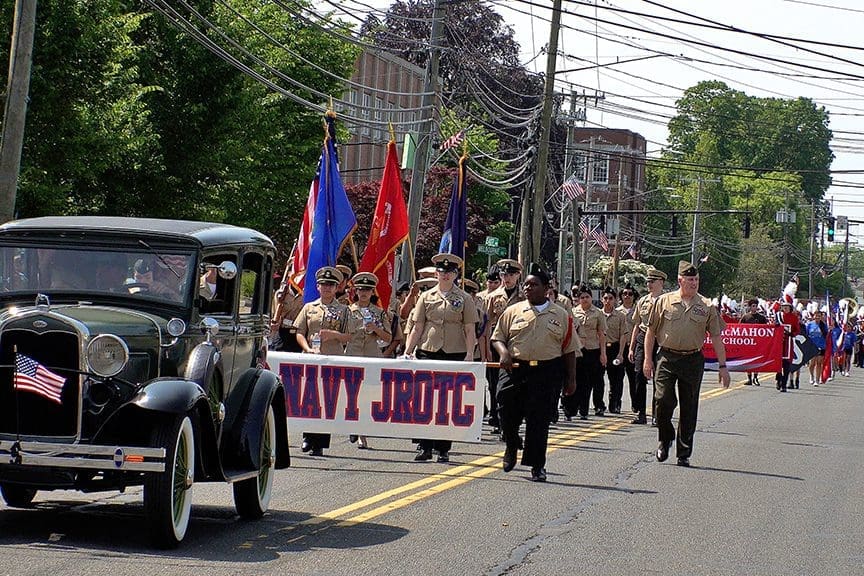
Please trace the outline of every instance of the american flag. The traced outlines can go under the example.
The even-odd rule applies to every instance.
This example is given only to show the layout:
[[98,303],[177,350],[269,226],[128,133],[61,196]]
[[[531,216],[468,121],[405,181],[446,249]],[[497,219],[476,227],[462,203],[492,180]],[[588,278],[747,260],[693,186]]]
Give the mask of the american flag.
[[625,255],[630,255],[631,258],[636,259],[637,255],[636,250],[636,245],[635,243],[631,243]]
[[62,392],[66,379],[52,372],[38,362],[23,354],[16,353],[16,371],[14,377],[14,385],[16,389],[35,393],[60,405]]
[[605,233],[601,229],[599,223],[591,232],[591,236],[594,240],[605,252],[609,251],[608,239]]
[[589,234],[589,230],[587,220],[587,218],[583,218],[580,222],[579,227],[581,234],[581,238],[585,239],[586,238],[587,238]]
[[465,131],[466,130],[462,129],[441,143],[439,149],[442,152],[454,147],[458,146],[464,141],[465,137]]
[[570,176],[562,185],[562,193],[569,201],[573,201],[578,198],[581,198],[585,196],[585,192],[583,188],[576,179],[575,176]]

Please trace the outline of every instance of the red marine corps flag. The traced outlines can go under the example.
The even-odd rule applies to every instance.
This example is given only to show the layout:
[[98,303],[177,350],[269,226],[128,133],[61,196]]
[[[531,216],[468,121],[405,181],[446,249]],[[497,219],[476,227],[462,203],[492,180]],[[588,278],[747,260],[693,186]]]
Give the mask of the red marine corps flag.
[[391,299],[394,273],[394,256],[396,248],[408,238],[408,216],[404,196],[395,142],[392,138],[388,144],[387,155],[375,212],[366,248],[359,266],[359,271],[373,273],[379,278],[376,290],[381,308],[387,310]]

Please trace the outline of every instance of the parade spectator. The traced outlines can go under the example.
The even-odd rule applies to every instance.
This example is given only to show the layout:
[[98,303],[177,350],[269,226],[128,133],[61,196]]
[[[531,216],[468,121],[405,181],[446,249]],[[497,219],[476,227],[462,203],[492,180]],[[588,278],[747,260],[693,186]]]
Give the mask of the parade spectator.
[[[337,286],[343,281],[341,273],[334,267],[321,267],[316,274],[316,282],[320,294],[319,298],[304,305],[298,315],[296,323],[296,338],[303,352],[310,354],[344,355],[344,346],[352,337],[347,331],[348,307],[335,299]],[[309,452],[314,456],[323,456],[323,450],[330,447],[330,434],[304,433],[301,449],[304,453]]]
[[557,382],[564,378],[567,384],[563,393],[572,394],[575,390],[575,347],[572,315],[547,299],[549,277],[540,268],[533,268],[523,284],[527,302],[508,307],[500,317],[491,338],[501,362],[502,375],[500,382],[501,420],[506,446],[502,463],[505,473],[515,468],[520,442],[519,429],[524,419],[526,424],[524,446],[521,464],[531,467],[531,481],[545,482],[547,478],[546,463],[549,424],[548,407],[552,397],[557,397]]
[[603,313],[606,324],[606,352],[607,362],[604,370],[609,382],[609,396],[608,409],[611,414],[620,414],[623,394],[624,373],[623,356],[625,345],[631,335],[626,332],[626,319],[623,312],[615,308],[617,301],[617,295],[614,289],[608,287],[602,292]]
[[[689,466],[697,420],[699,395],[704,369],[704,357],[702,351],[706,333],[710,334],[718,365],[720,381],[723,388],[729,388],[730,377],[726,362],[725,346],[719,335],[725,326],[716,307],[699,292],[699,273],[695,265],[681,260],[678,267],[678,290],[659,296],[651,307],[645,339],[645,349],[652,349],[656,341],[658,348],[656,367],[652,355],[646,353],[642,369],[648,378],[654,378],[659,444],[655,456],[660,463],[666,460],[673,440],[677,440],[676,453],[678,466]],[[680,406],[677,436],[672,419],[676,405]]]
[[[655,268],[650,268],[647,273],[646,281],[649,292],[641,297],[635,306],[634,322],[635,326],[631,336],[630,349],[630,359],[635,365],[637,384],[635,398],[630,397],[635,406],[636,416],[632,422],[634,424],[647,424],[646,411],[648,378],[642,370],[645,357],[645,336],[647,332],[649,312],[655,300],[663,293],[664,285],[667,275],[663,272]],[[652,386],[652,425],[656,424],[655,417],[653,383]],[[648,355],[652,357],[656,353],[656,349],[651,349]]]
[[[746,302],[746,312],[740,317],[740,323],[751,324],[767,324],[768,322],[767,317],[759,311],[759,299],[753,298]],[[759,376],[758,373],[752,372],[747,372],[747,380],[746,385],[751,385],[760,386]]]
[[[413,325],[406,344],[406,354],[421,359],[459,361],[472,361],[476,341],[475,324],[478,318],[474,299],[454,284],[463,262],[460,258],[452,254],[440,253],[431,258],[437,272],[437,283],[435,287],[419,295],[412,315]],[[420,452],[415,457],[415,461],[427,461],[431,459],[433,449],[438,451],[437,462],[449,462],[449,454],[452,444],[449,440],[422,439],[419,443]]]

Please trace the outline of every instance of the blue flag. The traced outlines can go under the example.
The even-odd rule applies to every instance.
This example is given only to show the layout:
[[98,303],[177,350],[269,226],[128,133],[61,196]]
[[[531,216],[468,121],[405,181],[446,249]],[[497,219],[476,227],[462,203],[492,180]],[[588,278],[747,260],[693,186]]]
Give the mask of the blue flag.
[[459,161],[457,172],[453,183],[449,207],[438,252],[454,254],[464,260],[467,237],[467,199],[464,190],[464,170],[463,163],[467,156],[462,156]]
[[308,303],[321,297],[314,279],[317,271],[324,266],[335,266],[344,244],[356,228],[356,218],[341,180],[333,136],[326,138],[319,163],[318,172],[318,193],[312,226],[309,253],[306,270],[306,281],[304,287],[304,302]]

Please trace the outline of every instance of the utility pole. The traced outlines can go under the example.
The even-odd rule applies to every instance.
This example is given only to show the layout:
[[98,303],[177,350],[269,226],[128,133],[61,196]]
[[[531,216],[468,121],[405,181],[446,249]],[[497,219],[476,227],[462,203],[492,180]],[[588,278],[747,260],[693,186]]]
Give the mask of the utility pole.
[[0,142],[0,223],[13,219],[16,200],[18,176],[19,176],[28,98],[36,16],[36,0],[16,0],[9,63],[9,71],[2,131]]
[[813,283],[814,279],[813,274],[813,269],[814,261],[813,263],[815,245],[816,225],[816,209],[815,201],[811,201],[811,211],[810,234],[809,252],[808,275],[808,300],[812,300],[813,296]]
[[[576,221],[575,199],[569,203],[565,203],[563,193],[562,195],[559,238],[557,275],[559,290],[561,290],[563,279],[566,250],[566,239],[568,232],[566,221],[567,208],[571,208],[571,220]],[[571,92],[571,97],[569,117],[567,119],[567,134],[565,148],[564,171],[564,182],[568,179],[572,171],[572,154],[570,150],[573,131],[573,124],[575,121],[576,103],[575,94]],[[575,270],[576,262],[574,261],[573,265]],[[572,241],[576,241],[575,234]],[[570,230],[574,229],[571,225]]]
[[[589,141],[589,148],[586,168],[585,181],[585,209],[590,210],[592,192],[593,170],[593,155],[595,138],[592,136]],[[587,225],[588,231],[582,241],[582,253],[580,273],[580,282],[587,284],[588,272],[588,252],[590,231],[592,224],[589,217],[589,221]]]
[[691,245],[691,262],[695,267],[698,263],[699,256],[697,252],[697,243],[699,235],[700,221],[700,214],[702,202],[703,182],[701,174],[698,178],[698,183],[696,201],[696,212],[694,215],[692,236]]
[[534,260],[539,260],[541,242],[548,159],[551,125],[558,40],[560,24],[562,0],[554,0],[549,41],[548,47],[543,106],[541,116],[540,138],[533,189],[526,194],[534,201],[523,203],[519,247],[520,261],[525,265]]
[[444,0],[436,0],[433,9],[430,39],[430,50],[426,65],[424,88],[421,103],[421,114],[420,133],[415,152],[408,202],[409,236],[401,255],[400,280],[407,281],[415,276],[413,257],[416,251],[417,238],[426,174],[429,162],[430,144],[434,131],[433,108],[438,90],[440,51],[443,35]]

